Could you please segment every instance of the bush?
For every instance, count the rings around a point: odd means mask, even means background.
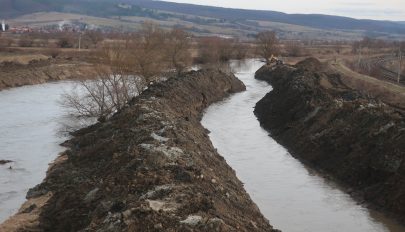
[[[32,47],[34,42],[34,39],[28,36],[24,36],[20,38],[19,41],[19,46],[22,47]]]
[[[74,46],[74,42],[73,37],[69,36],[65,36],[61,38],[60,38],[58,42],[57,43],[58,47],[63,48],[73,48]]]

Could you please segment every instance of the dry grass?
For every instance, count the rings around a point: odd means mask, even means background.
[[[27,64],[32,61],[37,60],[46,60],[50,57],[42,54],[22,54],[4,53],[0,53],[0,63],[5,62],[13,62],[23,64]]]

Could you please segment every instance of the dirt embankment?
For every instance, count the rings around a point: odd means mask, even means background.
[[[0,90],[27,85],[39,84],[54,81],[72,79],[81,79],[85,77],[93,76],[95,75],[94,68],[90,64],[80,61],[61,59],[56,59],[48,58],[50,59],[33,60],[25,64],[11,61],[5,61],[0,63]]]
[[[152,86],[139,97],[133,100],[128,107],[106,122],[76,132],[73,139],[65,143],[69,148],[49,170],[46,178],[43,183],[29,191],[28,196],[29,202],[39,199],[46,199],[46,204],[39,210],[34,203],[31,208],[25,208],[3,225],[3,229],[14,224],[31,226],[23,230],[36,229],[47,231],[274,231],[245,191],[242,184],[237,178],[233,169],[229,167],[210,142],[207,132],[200,123],[202,112],[209,105],[235,92],[243,91],[246,87],[233,76],[215,71],[199,71]],[[25,218],[29,223],[15,223],[18,218]],[[35,220],[30,217],[29,211],[39,215]]]
[[[401,86],[394,83],[358,73],[351,70],[340,61],[331,63],[327,66],[331,71],[339,73],[342,80],[345,84],[354,89],[360,90],[365,93],[369,94],[385,103],[405,110],[405,86]]]
[[[349,88],[343,83],[339,74],[330,73],[317,59],[308,59],[294,66],[263,67],[256,74],[256,78],[268,81],[273,86],[274,90],[266,95],[256,106],[255,113],[263,126],[271,132],[271,136],[284,145],[297,157],[317,168],[324,171],[352,188],[350,192],[380,208],[405,218],[405,113],[399,109],[387,105],[377,100]]]

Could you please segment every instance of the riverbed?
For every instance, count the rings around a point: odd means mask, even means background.
[[[238,177],[245,185],[246,189],[254,201],[273,226],[284,231],[293,232],[303,232],[307,231],[316,232],[330,231],[360,232],[405,231],[405,228],[394,221],[375,211],[369,209],[354,200],[338,186],[324,178],[315,171],[301,163],[290,155],[288,151],[271,138],[268,134],[260,125],[253,112],[254,105],[272,89],[266,82],[255,80],[254,73],[263,64],[257,61],[249,61],[244,64],[234,65],[236,76],[244,82],[247,87],[246,92],[236,94],[225,100],[213,105],[207,109],[201,122],[210,132],[210,138],[220,154],[224,156],[229,165],[235,170]]]

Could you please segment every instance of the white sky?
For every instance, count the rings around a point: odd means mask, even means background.
[[[231,8],[254,9],[279,11],[287,13],[318,13],[325,14],[346,16],[355,18],[384,20],[405,21],[405,0],[266,0],[188,0],[167,0],[167,1],[187,3],[203,5],[219,6],[224,7]]]

